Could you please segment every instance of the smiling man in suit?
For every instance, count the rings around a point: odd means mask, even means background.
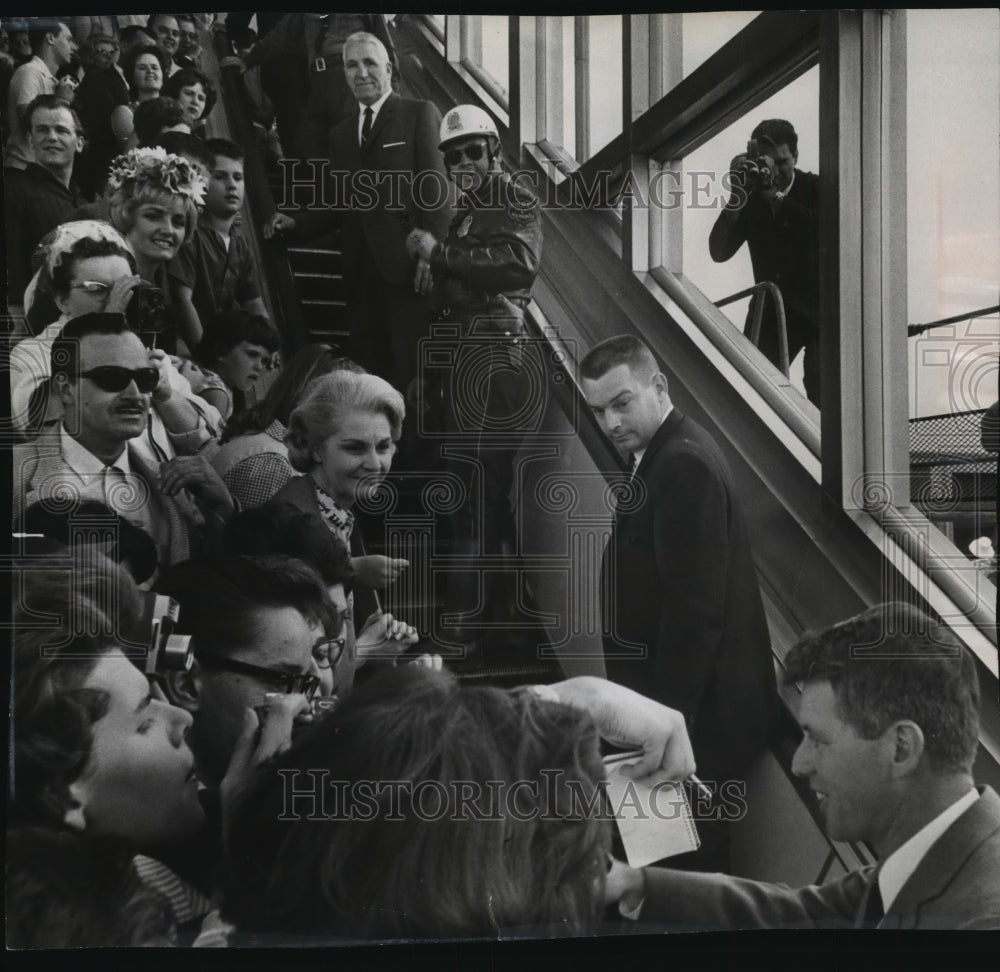
[[[406,239],[412,229],[428,230],[443,239],[452,216],[452,194],[437,145],[441,114],[431,102],[404,98],[391,89],[392,65],[384,44],[371,33],[354,33],[345,42],[343,52],[346,81],[358,104],[358,112],[331,129],[329,147],[333,183],[329,200],[333,209],[297,213],[294,218],[278,212],[265,227],[264,234],[290,233],[307,240],[340,227],[344,274],[347,286],[351,357],[404,392],[417,373],[417,341],[428,333],[431,312],[429,298],[432,281],[428,262],[407,254]]]
[[[714,782],[717,793],[728,779],[742,780],[749,764],[768,742],[776,693],[769,635],[745,523],[725,458],[706,432],[671,404],[666,379],[651,351],[635,337],[624,334],[599,343],[579,364],[583,391],[594,416],[634,470],[628,494],[620,499],[602,569],[605,662],[609,678],[684,713],[702,780]],[[728,823],[712,812],[699,822],[703,849],[687,863],[697,868],[728,869]]]
[[[897,602],[876,606],[817,635],[806,636],[786,657],[785,681],[802,686],[797,717],[804,734],[791,766],[815,794],[828,836],[835,841],[870,842],[881,857],[880,863],[823,884],[797,889],[714,874],[691,875],[658,868],[639,873],[617,865],[612,892],[638,920],[637,931],[779,927],[875,927],[885,929],[1000,928],[1000,798],[989,786],[974,786],[972,769],[978,746],[980,695],[975,659],[951,631],[909,604]]]

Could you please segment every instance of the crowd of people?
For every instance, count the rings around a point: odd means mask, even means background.
[[[672,405],[666,376],[652,351],[632,335],[609,336],[579,361],[581,394],[621,458],[622,492],[601,574],[608,679],[582,677],[512,689],[460,681],[435,639],[475,651],[480,606],[504,601],[477,560],[515,560],[518,451],[533,430],[544,367],[524,319],[543,254],[541,205],[504,170],[497,122],[475,104],[439,108],[394,90],[399,67],[384,16],[291,14],[247,16],[157,15],[9,21],[4,154],[8,313],[23,322],[10,353],[15,543],[30,563],[14,606],[13,753],[8,822],[8,944],[20,948],[138,945],[328,944],[386,939],[546,936],[719,927],[1000,924],[1000,800],[970,776],[978,737],[979,688],[970,654],[945,628],[905,604],[886,604],[801,641],[786,659],[785,682],[800,686],[803,739],[792,768],[814,790],[831,839],[872,841],[883,864],[826,885],[795,890],[729,878],[731,824],[707,807],[698,850],[642,871],[624,865],[605,800],[602,746],[637,751],[629,778],[740,780],[773,739],[778,701],[770,638],[743,510],[724,456],[707,432]],[[200,62],[210,27],[228,33],[241,72],[265,159],[324,157],[345,182],[388,171],[404,178],[373,181],[364,205],[274,213],[259,235],[304,240],[338,234],[347,285],[347,346],[292,345],[267,310],[244,221],[244,146],[209,134],[219,92]],[[393,466],[437,472],[460,488],[448,518],[452,555],[469,568],[452,572],[444,597],[451,621],[424,632],[384,609],[384,598],[409,567],[405,559],[368,551],[360,512],[372,508]],[[730,214],[712,255],[724,259],[753,234]],[[756,135],[781,149],[791,136],[779,126]],[[861,659],[856,647],[891,642],[892,651]],[[425,352],[439,337],[448,363]]]

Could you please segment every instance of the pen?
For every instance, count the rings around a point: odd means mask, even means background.
[[[712,791],[695,775],[693,774],[689,777],[691,781],[697,788],[701,798],[707,802],[711,802],[713,797]]]

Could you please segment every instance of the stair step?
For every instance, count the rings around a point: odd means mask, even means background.
[[[344,282],[341,275],[323,274],[311,274],[293,273],[298,295],[303,303],[310,301],[335,301],[342,304],[346,301]]]
[[[294,273],[327,274],[339,274],[342,270],[342,256],[340,250],[304,248],[288,248],[289,261]]]

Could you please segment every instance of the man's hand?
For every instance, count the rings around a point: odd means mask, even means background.
[[[266,239],[270,239],[279,236],[291,233],[295,230],[296,224],[292,217],[276,211],[263,225],[263,234]]]
[[[172,360],[162,349],[150,349],[148,353],[150,366],[155,368],[159,374],[157,386],[152,393],[152,400],[155,405],[161,405],[167,402],[172,397],[173,391],[171,380],[174,367]]]
[[[356,641],[359,666],[370,659],[393,659],[410,645],[414,644],[420,640],[420,636],[416,629],[388,613],[375,612],[366,621]]]
[[[591,676],[581,676],[540,688],[553,691],[560,701],[586,711],[593,719],[602,737],[612,744],[625,748],[641,748],[643,755],[638,761],[622,768],[623,774],[634,779],[639,779],[661,769],[673,780],[682,780],[694,773],[696,765],[684,718],[681,713],[609,680]]]
[[[74,78],[68,76],[60,79],[57,83],[54,94],[58,97],[69,102],[73,101],[78,84]]]
[[[216,514],[227,520],[235,511],[235,506],[228,490],[219,476],[205,458],[200,455],[174,457],[160,467],[160,488],[165,495],[174,496],[183,488],[191,492],[203,512]]]
[[[385,588],[396,581],[401,574],[409,565],[409,561],[402,559],[395,559],[380,555],[367,555],[365,556],[352,558],[352,562],[355,572],[355,578],[364,585],[377,590]]]
[[[432,254],[438,242],[435,236],[428,231],[418,228],[412,230],[407,237],[406,246],[408,254],[412,257],[422,259],[429,262]]]
[[[220,784],[220,801],[222,812],[224,842],[234,809],[259,765],[287,749],[291,743],[292,727],[296,716],[308,707],[308,701],[302,693],[268,697],[266,709],[260,717],[252,707],[245,710],[242,729],[238,738],[225,775]]]
[[[414,291],[424,296],[430,293],[433,288],[433,277],[430,265],[425,259],[419,257],[414,278]]]
[[[138,275],[130,275],[116,279],[109,292],[107,301],[104,308],[104,313],[117,313],[124,314],[131,299],[135,288],[143,279]]]

